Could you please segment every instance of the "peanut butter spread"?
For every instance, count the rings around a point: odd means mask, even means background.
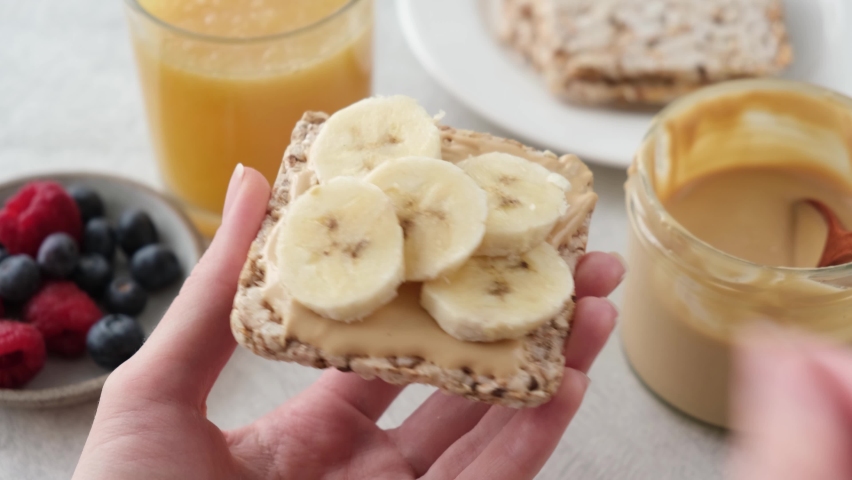
[[[713,174],[691,182],[661,199],[667,211],[692,234],[716,248],[735,256],[761,265],[812,268],[816,267],[827,238],[827,225],[814,208],[801,201],[805,199],[819,199],[839,214],[844,224],[852,226],[852,192],[837,181],[812,169],[787,167],[775,168],[767,167],[733,169]]]
[[[815,268],[825,244],[828,229],[818,213],[801,200],[819,199],[836,212],[847,227],[852,227],[852,115],[848,104],[827,94],[801,91],[788,85],[764,81],[762,88],[723,87],[700,93],[666,111],[641,147],[627,185],[632,224],[629,255],[631,270],[626,287],[622,335],[627,356],[642,380],[666,401],[689,414],[713,424],[727,426],[732,342],[739,327],[754,321],[771,321],[830,334],[845,341],[852,340],[851,297],[843,287],[842,275],[834,279],[818,278],[809,271],[771,267]]]
[[[825,242],[827,230],[823,223],[814,220],[816,212],[797,207],[806,198],[821,200],[840,215],[845,224],[852,225],[852,187],[838,178],[837,173],[851,173],[849,153],[852,149],[852,130],[848,116],[840,114],[829,104],[799,94],[757,91],[704,103],[691,112],[665,123],[670,149],[671,168],[667,177],[658,179],[655,191],[668,212],[685,228],[700,239],[727,253],[761,265],[796,267],[815,267]],[[803,137],[816,139],[813,143],[801,141]]]
[[[511,376],[519,370],[523,343],[517,339],[486,343],[460,341],[444,332],[426,311],[420,306],[419,295],[420,285],[416,283],[402,284],[394,300],[362,320],[347,324],[321,317],[291,299],[278,277],[276,246],[280,225],[287,220],[285,214],[268,237],[264,249],[266,264],[266,276],[263,297],[280,317],[287,337],[316,346],[332,355],[365,355],[377,357],[421,357],[434,363],[439,367],[457,369],[466,368],[479,375],[490,375],[497,378]],[[462,145],[445,144],[442,152],[444,160],[456,163],[470,156],[497,150],[526,158],[542,165],[571,183],[571,188],[566,190],[567,211],[557,222],[548,238],[548,242],[557,247],[571,237],[583,224],[596,202],[596,195],[585,187],[590,183],[591,172],[574,156],[559,159],[502,143],[493,145],[481,144]],[[311,170],[309,157],[307,170],[291,174],[291,201],[318,182]],[[555,177],[551,181],[562,182]]]

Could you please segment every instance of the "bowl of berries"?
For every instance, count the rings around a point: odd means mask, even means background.
[[[204,240],[182,211],[170,200],[146,186],[122,178],[95,174],[61,174],[26,178],[0,184],[0,364],[0,405],[15,407],[56,407],[97,399],[108,375],[140,348],[179,291],[181,284],[204,250]]]

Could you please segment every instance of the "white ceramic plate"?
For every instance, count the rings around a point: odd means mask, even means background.
[[[492,33],[499,0],[399,0],[399,18],[407,41],[422,64],[439,83],[470,108],[490,121],[518,136],[520,140],[560,153],[576,153],[585,160],[615,167],[628,166],[639,143],[649,126],[653,113],[576,107],[561,102],[551,95],[535,72],[499,43]],[[845,0],[785,0],[787,19],[796,59],[784,77],[818,84],[852,96],[852,2]]]
[[[155,191],[145,186],[123,178],[92,174],[57,174],[19,179],[0,185],[0,205],[26,183],[33,180],[54,180],[64,185],[78,184],[90,187],[101,195],[105,204],[107,217],[114,222],[124,209],[132,207],[142,209],[150,215],[157,228],[161,243],[173,249],[181,265],[185,277],[201,256],[204,246],[201,236],[189,220],[176,205]],[[21,390],[0,389],[0,406],[44,408],[69,405],[98,398],[109,372],[97,366],[88,356],[71,360],[48,356],[44,369]],[[164,290],[150,295],[145,310],[137,317],[148,337],[180,289],[181,281]],[[116,259],[116,271],[125,273],[123,255],[117,254]]]

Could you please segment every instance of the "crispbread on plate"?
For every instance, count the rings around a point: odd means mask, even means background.
[[[549,400],[561,382],[564,359],[562,351],[575,304],[569,301],[561,313],[520,340],[518,368],[509,375],[482,374],[462,364],[455,367],[440,366],[422,356],[402,355],[375,357],[362,354],[331,354],[320,347],[301,340],[288,331],[287,320],[265,296],[270,269],[266,257],[267,244],[279,219],[286,219],[288,204],[300,193],[316,182],[309,169],[310,147],[328,117],[324,113],[307,112],[297,124],[286,152],[267,209],[267,214],[242,271],[231,317],[232,330],[239,343],[262,357],[293,362],[318,368],[334,367],[344,371],[353,371],[368,379],[377,377],[394,384],[424,383],[475,400],[517,408],[537,406]],[[577,201],[569,207],[570,219],[558,222],[548,241],[556,247],[573,272],[580,256],[585,252],[590,218],[597,198],[592,189],[592,174],[576,156],[566,155],[561,157],[524,146],[517,142],[484,134],[441,126],[443,160],[455,161],[488,152],[500,151],[523,157],[559,171],[574,184]],[[279,295],[288,295],[284,289],[279,288]]]
[[[542,73],[553,93],[570,101],[580,103],[662,104],[699,87],[724,80],[772,75],[778,73],[792,61],[792,49],[787,36],[781,0],[503,0],[500,34],[504,41],[520,52]]]

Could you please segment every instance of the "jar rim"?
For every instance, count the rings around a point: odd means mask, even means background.
[[[727,95],[767,89],[793,91],[815,97],[827,98],[842,104],[852,113],[852,98],[823,87],[792,80],[778,79],[744,79],[724,82],[697,90],[672,102],[655,115],[651,125],[642,141],[641,146],[658,134],[664,120],[674,117],[680,111],[701,101]],[[634,161],[643,192],[666,225],[671,227],[677,235],[698,246],[703,253],[746,268],[758,268],[781,274],[828,278],[846,277],[852,274],[852,263],[826,267],[813,267],[803,268],[765,265],[747,260],[728,253],[713,246],[694,235],[672,216],[663,205],[656,192],[647,163],[639,160],[638,154]]]
[[[331,13],[309,24],[294,29],[272,34],[247,37],[231,37],[199,33],[170,23],[156,16],[143,7],[138,0],[125,0],[125,4],[132,10],[138,13],[151,22],[173,33],[196,40],[215,43],[238,45],[257,44],[292,38],[316,29],[342,16],[356,5],[370,0],[349,0],[343,5]]]

